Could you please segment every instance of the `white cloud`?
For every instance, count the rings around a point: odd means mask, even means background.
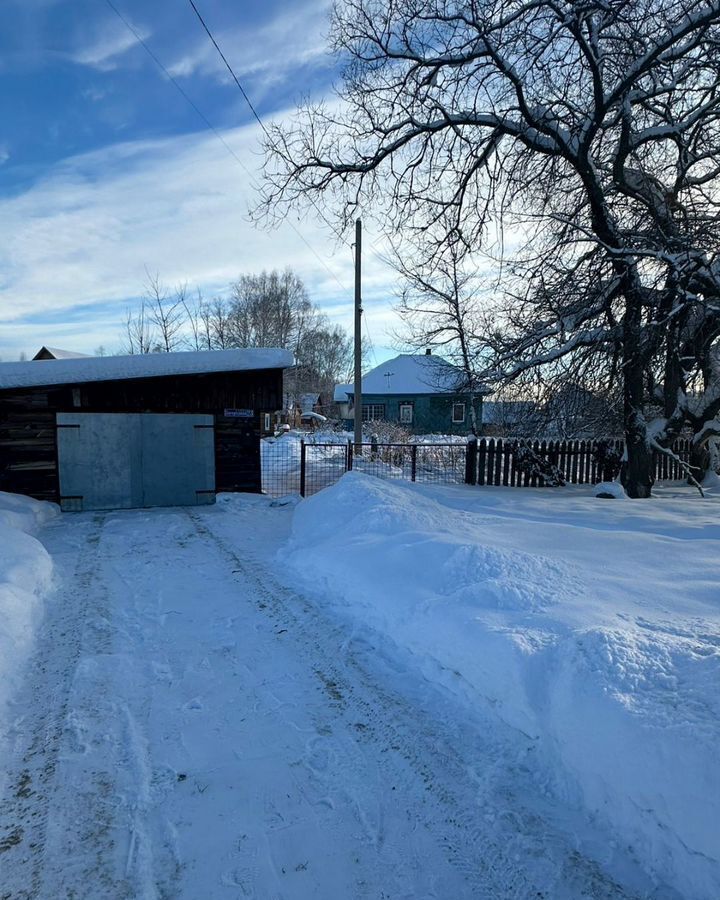
[[[255,28],[238,28],[222,31],[217,35],[218,42],[238,77],[261,73],[268,85],[284,79],[288,73],[301,65],[317,62],[327,55],[326,34],[328,26],[328,11],[331,5],[325,0],[312,0],[301,6],[294,6],[277,15],[268,23]],[[215,48],[203,33],[194,48],[167,67],[174,77],[189,77],[197,72],[214,75],[224,80],[230,77]]]
[[[0,146],[0,166],[4,165],[10,158],[10,154],[9,152],[8,145],[3,142]]]
[[[208,294],[223,290],[239,273],[290,266],[302,276],[314,299],[345,327],[352,326],[352,258],[348,247],[340,246],[326,227],[304,221],[295,232],[288,221],[270,234],[252,227],[245,212],[253,193],[249,177],[212,133],[201,133],[157,141],[121,143],[95,153],[68,159],[25,193],[0,201],[0,355],[6,359],[50,341],[89,352],[100,343],[113,347],[119,343],[125,307],[143,291],[146,266],[170,284],[188,281]],[[381,345],[389,321],[393,275],[370,253],[371,235],[365,237],[365,305],[369,330],[375,342]],[[257,126],[223,132],[224,138],[251,172],[257,167]],[[97,304],[98,315],[76,320],[73,307]],[[30,316],[39,323],[30,328],[19,320]],[[322,262],[304,244],[297,231],[302,233]],[[28,347],[27,335],[35,336]]]
[[[81,97],[94,103],[97,103],[104,99],[107,95],[107,90],[94,85],[91,86],[81,91]]]
[[[72,61],[78,64],[92,67],[102,71],[109,71],[117,67],[119,58],[139,43],[138,38],[122,23],[118,21],[111,21],[103,24],[88,42],[73,52],[69,56]],[[141,27],[133,25],[134,30],[142,40],[147,40],[152,32]]]

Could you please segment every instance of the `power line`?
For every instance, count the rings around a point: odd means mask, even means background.
[[[267,136],[270,136],[265,126],[231,66],[202,16],[193,0],[188,0],[196,15],[224,63],[257,121],[260,125]]]
[[[247,175],[253,188],[258,191],[259,187],[255,181],[253,175],[241,159],[196,104],[153,51],[142,36],[126,17],[121,13],[111,0],[105,2],[134,36],[158,67],[175,87],[200,118],[218,139]],[[291,220],[286,219],[287,223],[328,273],[337,283],[343,292],[347,293],[348,289],[307,240],[303,234],[297,229]],[[267,134],[267,131],[238,82],[240,88],[255,116]]]
[[[194,0],[188,0],[197,17],[240,91],[253,115],[260,125],[268,139],[272,140],[271,134],[263,122],[223,52],[214,36],[199,11]],[[309,195],[306,196],[322,220],[334,233],[340,242],[352,247],[343,236],[327,219],[318,205],[316,200]],[[384,262],[381,255],[373,249],[375,256]]]
[[[199,21],[221,58],[224,64],[240,91],[254,117],[260,125],[268,140],[272,140],[271,135],[258,113],[223,52],[209,27],[199,11],[194,0],[188,0]],[[328,221],[315,199],[311,195],[306,196],[326,226],[332,230],[340,242],[348,244],[341,233]],[[381,263],[388,265],[383,255],[375,246],[374,242],[370,240],[370,251]],[[373,356],[376,360],[374,347],[367,323],[367,316],[363,315],[362,319]],[[352,252],[355,244],[349,244]]]
[[[107,5],[111,8],[144,48],[156,64],[208,127],[222,143],[226,149],[235,159],[252,180],[252,175],[239,157],[225,140],[220,132],[216,129],[155,54],[140,34],[129,21],[124,17],[111,0],[106,0]]]

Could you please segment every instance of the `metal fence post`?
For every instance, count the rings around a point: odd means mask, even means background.
[[[413,444],[411,447],[411,481],[414,482],[416,481],[417,466],[417,444]]]
[[[477,437],[474,436],[468,440],[466,445],[465,468],[465,484],[477,485],[477,470],[478,442]]]
[[[306,448],[305,441],[301,439],[300,469],[300,495],[304,498],[306,489]]]
[[[348,440],[347,457],[347,471],[351,471],[353,468],[353,442],[350,440]]]

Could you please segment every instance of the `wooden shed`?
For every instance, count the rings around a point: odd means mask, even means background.
[[[74,462],[91,474],[117,452],[112,435],[125,435],[147,416],[153,415],[153,440],[170,446],[145,449],[145,455],[161,460],[168,475],[172,474],[172,442],[177,440],[170,421],[186,415],[192,429],[206,429],[204,440],[211,440],[213,491],[261,491],[260,437],[272,427],[271,415],[282,403],[282,372],[293,361],[291,352],[277,349],[241,349],[127,356],[50,359],[17,363],[0,363],[0,489],[62,503],[67,508],[93,508],[63,503],[63,447],[64,429],[93,428],[94,439]],[[114,428],[111,432],[97,427],[112,420]],[[176,446],[175,457],[179,466],[184,456]],[[116,503],[120,506],[157,504]],[[124,463],[116,462],[115,468],[123,469]]]

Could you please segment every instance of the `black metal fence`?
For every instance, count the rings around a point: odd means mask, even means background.
[[[381,478],[432,484],[463,484],[466,479],[467,448],[465,442],[450,444],[394,444],[371,441],[361,445],[361,452],[357,453],[352,442],[332,442],[324,443],[291,441],[281,438],[273,442],[262,442],[262,488],[264,493],[275,496],[293,493],[309,496],[334,483],[347,471],[356,470]]]
[[[275,497],[293,493],[309,496],[338,481],[346,471],[356,470],[381,478],[429,484],[463,484],[517,487],[536,487],[567,484],[592,484],[615,478],[619,472],[624,446],[621,439],[598,441],[538,441],[484,438],[466,442],[435,444],[363,443],[359,454],[351,441],[321,442],[280,439],[262,442],[262,492]],[[674,457],[658,453],[655,457],[655,476],[658,481],[684,479],[686,474],[682,464],[689,461],[690,444],[689,440],[678,440],[673,447]]]

